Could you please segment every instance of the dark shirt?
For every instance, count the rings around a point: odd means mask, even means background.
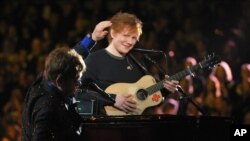
[[[66,96],[63,92],[58,89],[51,83],[47,81],[43,80],[41,76],[39,76],[39,79],[32,85],[27,94],[25,100],[25,105],[23,113],[22,122],[23,125],[22,134],[23,141],[65,141],[81,140],[81,136],[77,133],[82,122],[82,119],[76,111],[74,106],[71,102],[70,97]]]
[[[83,75],[83,79],[85,79],[89,78],[95,81],[101,88],[105,90],[109,85],[116,83],[133,83],[137,81],[144,75],[145,75],[143,71],[139,68],[129,56],[122,57],[118,57],[114,56],[106,51],[107,50],[103,49],[92,53],[85,59],[85,61],[87,68],[86,72]]]

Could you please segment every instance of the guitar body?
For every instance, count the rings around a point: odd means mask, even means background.
[[[107,93],[119,95],[128,94],[132,94],[133,98],[133,100],[137,102],[137,108],[135,112],[131,113],[126,113],[112,106],[105,106],[105,108],[107,115],[141,115],[144,110],[149,107],[157,105],[161,103],[163,98],[162,99],[162,95],[160,91],[158,91],[152,94],[148,94],[146,98],[142,100],[137,97],[137,92],[140,90],[144,90],[149,87],[156,83],[155,79],[151,76],[150,75],[146,75],[134,83],[116,83],[106,88],[105,91]]]

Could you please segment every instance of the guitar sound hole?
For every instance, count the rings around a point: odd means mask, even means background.
[[[145,100],[147,98],[148,94],[146,90],[142,89],[141,89],[137,91],[136,95],[139,100]]]

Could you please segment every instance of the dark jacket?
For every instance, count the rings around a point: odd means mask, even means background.
[[[79,128],[82,123],[82,119],[76,111],[74,106],[71,102],[70,98],[66,96],[50,82],[43,80],[40,75],[36,81],[31,87],[28,92],[25,99],[25,106],[23,111],[22,124],[23,124],[22,135],[23,141],[71,141],[82,140],[82,135],[78,135],[80,132]]]

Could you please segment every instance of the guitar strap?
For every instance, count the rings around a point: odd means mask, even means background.
[[[134,58],[134,54],[133,56],[130,52],[128,55],[128,57],[130,57],[132,61],[134,61],[136,65],[138,65],[140,69],[145,73],[143,74],[150,74],[146,67],[137,59],[136,58],[135,56]]]

